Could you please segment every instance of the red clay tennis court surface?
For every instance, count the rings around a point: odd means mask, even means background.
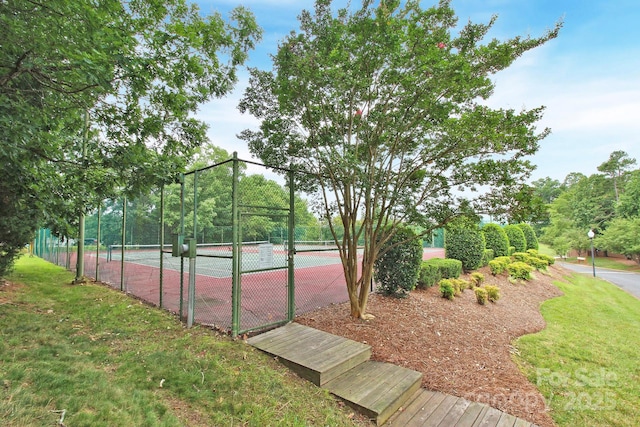
[[[188,259],[184,260],[184,272],[182,290],[180,282],[179,261],[174,260],[162,269],[162,290],[160,290],[160,267],[137,262],[124,261],[124,283],[121,284],[121,264],[119,260],[108,262],[101,257],[99,261],[99,280],[117,289],[121,289],[145,301],[175,313],[179,313],[182,299],[182,315],[184,319],[187,313]],[[248,330],[287,320],[287,269],[256,273],[242,273],[241,278],[240,319],[239,330]],[[301,260],[303,256],[324,258],[323,263],[327,262],[326,257],[333,257],[334,261],[325,265],[313,265],[295,269],[295,314],[300,315],[319,308],[348,301],[345,282],[339,257],[334,253],[319,253],[296,254],[296,260]],[[232,325],[232,277],[218,277],[206,274],[196,274],[196,299],[194,317],[195,322],[229,332]],[[85,258],[85,275],[95,278],[96,254],[87,254]],[[444,257],[444,249],[436,248],[425,248],[423,258]],[[68,265],[73,269],[76,262],[75,253],[71,253]]]

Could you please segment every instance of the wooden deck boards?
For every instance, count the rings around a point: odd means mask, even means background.
[[[295,323],[290,324],[250,338],[248,344],[276,357],[300,376],[328,390],[380,425],[391,427],[536,427],[533,424],[483,404],[438,392],[420,389],[421,373],[386,363],[369,361],[371,350],[370,346]]]

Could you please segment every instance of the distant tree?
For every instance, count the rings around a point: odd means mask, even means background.
[[[615,193],[615,200],[619,201],[619,192],[618,188],[619,182],[627,171],[634,165],[636,164],[636,159],[630,158],[628,154],[625,151],[619,150],[611,153],[609,159],[598,167],[599,171],[604,173],[610,177],[613,181],[613,185]]]
[[[492,74],[509,66],[517,57],[557,36],[559,25],[539,38],[527,37],[481,43],[495,22],[495,17],[487,24],[468,23],[460,29],[449,1],[440,1],[437,6],[423,10],[417,1],[364,1],[361,9],[353,11],[342,9],[334,13],[329,0],[316,0],[315,14],[304,10],[300,16],[300,32],[293,32],[282,41],[273,60],[273,71],[252,70],[249,85],[240,104],[241,111],[253,114],[261,123],[259,131],[246,130],[240,135],[266,164],[286,166],[293,163],[297,169],[313,177],[304,183],[319,194],[321,216],[328,224],[336,216],[340,217],[342,236],[334,230],[334,238],[339,246],[353,317],[365,317],[373,266],[376,259],[384,254],[384,244],[396,234],[395,226],[405,222],[415,224],[427,235],[482,199],[461,202],[458,190],[485,186],[497,189],[517,187],[530,173],[532,165],[522,157],[534,153],[549,130],[536,131],[535,124],[542,114],[541,108],[518,112],[487,107],[481,101],[493,92]],[[359,248],[361,241],[365,244],[362,255]]]
[[[557,180],[553,179],[549,177],[544,177],[546,178],[541,178],[532,182],[532,186],[534,189],[534,194],[541,198],[544,203],[549,204],[552,202],[562,193],[563,189],[562,184]]]
[[[620,196],[616,209],[617,216],[630,219],[636,217],[640,217],[640,170],[631,172],[624,188],[624,192]]]
[[[625,255],[639,263],[640,263],[640,217],[636,217],[631,219],[623,218],[616,218],[602,234],[596,237],[595,243],[599,249],[615,253],[619,253]]]

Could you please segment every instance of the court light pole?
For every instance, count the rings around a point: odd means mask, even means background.
[[[593,273],[593,277],[596,277],[595,263],[594,252],[594,245],[593,240],[595,236],[594,232],[591,228],[587,234],[591,242],[591,254]]]

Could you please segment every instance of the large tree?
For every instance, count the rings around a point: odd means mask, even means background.
[[[351,316],[364,317],[373,265],[385,242],[392,237],[398,224],[408,222],[421,226],[426,233],[446,223],[473,203],[463,202],[460,190],[473,190],[488,186],[495,188],[516,188],[533,168],[524,157],[537,152],[539,140],[549,131],[536,132],[535,125],[544,108],[519,111],[489,108],[481,102],[491,96],[494,86],[490,76],[507,67],[522,54],[557,36],[559,25],[542,36],[482,42],[497,17],[484,24],[468,23],[458,31],[456,18],[449,1],[442,0],[437,6],[422,10],[419,1],[364,0],[361,9],[332,11],[330,0],[316,0],[315,13],[304,10],[300,16],[300,32],[292,31],[280,44],[271,71],[252,70],[250,84],[240,105],[241,112],[248,111],[262,121],[259,131],[245,131],[240,135],[266,164],[290,165],[312,176],[320,197],[322,214],[328,221],[337,214],[344,228],[343,236],[334,235],[339,246],[351,305]],[[364,250],[360,257],[358,241],[364,241]]]
[[[206,139],[204,124],[193,117],[198,105],[212,98],[228,94],[236,80],[236,70],[244,61],[260,34],[252,14],[243,8],[234,9],[227,23],[218,13],[203,18],[197,7],[184,0],[6,0],[0,2],[0,133],[0,166],[5,170],[10,164],[15,172],[3,178],[14,191],[1,201],[37,209],[50,224],[67,231],[77,217],[104,197],[120,192],[139,193],[151,184],[171,179],[184,167],[188,154]],[[38,218],[23,217],[32,229],[38,225]],[[30,211],[18,209],[24,215],[31,215]]]
[[[615,200],[618,201],[620,196],[619,191],[620,180],[623,180],[625,175],[631,167],[636,164],[636,159],[630,157],[625,151],[618,150],[611,153],[609,159],[605,162],[598,166],[598,171],[602,172],[609,176],[612,180],[615,194]],[[623,182],[621,186],[625,186]]]

